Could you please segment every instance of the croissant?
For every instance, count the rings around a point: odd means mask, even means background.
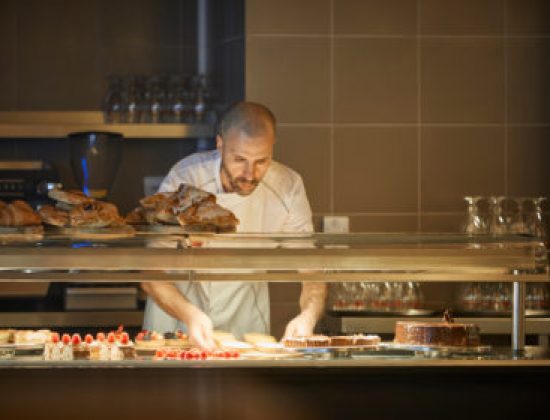
[[[40,216],[36,213],[28,203],[20,200],[16,200],[8,204],[0,205],[0,225],[5,226],[27,226],[40,225],[42,220]]]
[[[69,214],[67,211],[61,210],[57,208],[50,205],[44,205],[39,209],[39,213],[44,223],[55,226],[64,227],[69,225]]]

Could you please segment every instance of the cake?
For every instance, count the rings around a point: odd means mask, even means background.
[[[51,330],[42,329],[44,330],[18,330],[14,331],[13,340],[15,344],[34,345],[41,345],[46,343],[50,338],[51,334]]]
[[[360,345],[369,346],[375,346],[379,344],[380,344],[381,340],[380,336],[376,335],[366,335],[360,334],[354,336],[354,344],[360,346]]]
[[[90,360],[90,349],[87,343],[82,341],[80,334],[74,334],[71,340],[72,344],[73,360]]]
[[[179,330],[175,332],[168,332],[164,334],[165,346],[170,347],[185,347],[189,346],[188,336]]]
[[[334,346],[349,346],[354,345],[355,341],[354,340],[354,336],[351,336],[347,335],[345,336],[332,336],[331,339],[331,345]]]
[[[0,330],[0,344],[8,344],[13,342],[14,335],[14,331],[12,330],[6,329],[2,329],[4,330]]]
[[[286,337],[282,339],[282,342],[285,347],[294,348],[303,348],[307,347],[307,338],[303,336],[296,336],[292,337]]]
[[[322,335],[313,335],[311,336],[306,338],[306,341],[307,347],[326,347],[331,345],[331,340],[328,336]]]
[[[480,344],[479,327],[475,324],[469,324],[455,323],[446,312],[444,321],[437,322],[397,321],[395,329],[395,337],[394,342],[399,344],[420,345],[449,346],[475,346]]]
[[[163,335],[157,332],[144,330],[137,335],[135,339],[135,344],[137,349],[143,349],[154,350],[161,347],[165,346],[165,340]]]

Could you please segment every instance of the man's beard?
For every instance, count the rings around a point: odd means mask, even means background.
[[[230,185],[232,191],[240,195],[249,195],[254,192],[260,181],[257,179],[248,180],[243,177],[232,177],[232,176],[223,162],[222,163],[221,167]],[[245,184],[254,187],[249,190],[243,190],[240,184]]]

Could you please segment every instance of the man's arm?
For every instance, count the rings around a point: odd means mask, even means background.
[[[290,321],[285,330],[284,337],[299,336],[308,336],[313,334],[314,327],[323,313],[327,291],[326,284],[318,282],[303,282],[300,298],[300,306],[301,310],[300,314]]]
[[[284,337],[293,336],[306,336],[311,335],[318,320],[323,315],[327,291],[326,283],[318,282],[303,282],[300,298],[300,306],[301,310],[300,314],[290,321],[285,330]],[[312,217],[312,213],[302,179],[300,177],[292,192],[293,198],[290,208],[289,217],[285,224],[284,231],[289,232],[313,232]]]
[[[143,282],[142,287],[147,294],[167,313],[173,317],[184,322],[187,325],[190,342],[206,350],[211,350],[215,348],[215,344],[213,338],[213,328],[212,323],[208,316],[188,300],[173,283],[165,282]]]

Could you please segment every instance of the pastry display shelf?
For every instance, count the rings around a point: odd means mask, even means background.
[[[168,139],[205,138],[214,136],[214,129],[211,125],[203,124],[112,124],[104,123],[103,113],[99,111],[61,111],[57,112],[35,111],[2,111],[0,115],[0,138],[64,138],[71,132],[104,131],[121,133],[127,139],[148,139],[157,138]]]
[[[138,235],[130,238],[114,239],[108,236],[103,240],[97,234],[93,239],[79,238],[46,232],[42,240],[5,242],[0,247],[0,281],[28,280],[85,281],[144,281],[167,280],[222,281],[226,280],[271,281],[420,281],[429,282],[496,281],[547,281],[546,254],[541,252],[542,243],[528,238],[511,236],[497,241],[490,238],[478,238],[475,242],[463,235],[373,234],[226,234]]]
[[[77,368],[81,369],[108,368],[160,368],[228,368],[232,369],[239,368],[341,368],[374,367],[395,367],[404,368],[409,367],[422,368],[445,367],[464,367],[473,368],[500,367],[550,367],[550,359],[547,354],[537,347],[531,346],[531,350],[539,354],[534,358],[527,357],[519,359],[511,354],[507,357],[502,355],[496,359],[487,358],[463,359],[408,357],[391,358],[375,357],[324,359],[302,359],[260,360],[247,359],[233,360],[216,360],[194,361],[166,360],[160,361],[150,360],[98,361],[75,360],[69,361],[49,361],[22,358],[11,360],[1,360],[0,369],[18,368],[33,369],[50,369]]]
[[[127,327],[141,327],[143,320],[143,311],[136,310],[134,311],[74,311],[52,312],[45,311],[41,312],[0,312],[0,328],[50,328],[54,325],[56,328],[67,327],[85,328],[90,327],[96,328],[113,326],[113,322],[124,325]]]
[[[548,281],[547,253],[543,243],[528,237],[512,236],[495,238],[460,235],[382,234],[222,234],[138,235],[132,238],[99,240],[96,234],[93,240],[46,234],[40,241],[5,242],[0,248],[0,281],[135,281],[165,281],[169,280],[210,281],[414,281],[478,281],[513,282],[513,320],[512,325],[513,349],[523,350],[525,337],[525,282]]]

